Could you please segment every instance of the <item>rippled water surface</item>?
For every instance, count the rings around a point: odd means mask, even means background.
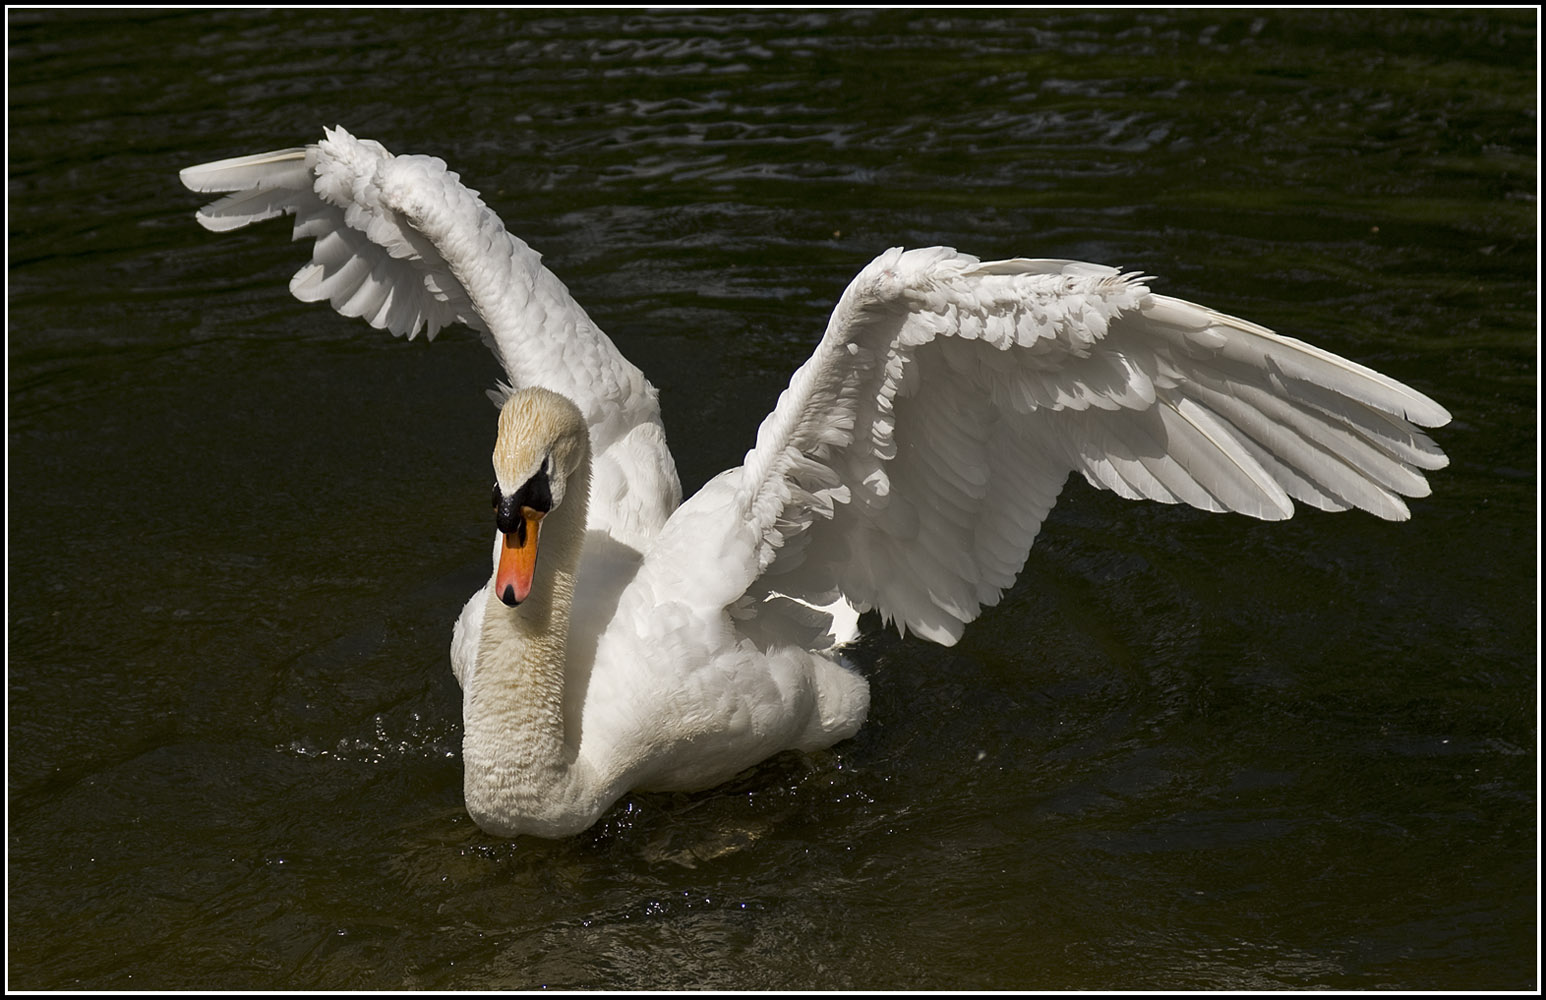
[[[1129,13],[396,14],[313,12],[9,13],[8,974],[12,987],[365,988],[416,987],[1536,987],[1537,42],[1535,13]],[[589,833],[558,843],[485,837],[462,811],[459,695],[446,658],[451,619],[487,571],[491,358],[465,329],[409,345],[289,297],[285,281],[306,256],[281,222],[226,236],[201,231],[175,172],[187,164],[312,141],[335,122],[398,151],[439,154],[532,244],[657,387],[687,488],[737,461],[849,277],[885,247],[950,244],[977,255],[1079,257],[1157,275],[1156,288],[1242,315],[1376,367],[1438,398],[1456,417],[1435,435],[1454,460],[1405,524],[1308,511],[1281,525],[1124,501],[1072,482],[1014,589],[950,650],[876,631],[852,653],[876,698],[866,729],[827,754],[779,757],[710,794],[628,796]]]

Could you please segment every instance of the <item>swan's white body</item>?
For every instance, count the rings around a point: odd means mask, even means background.
[[[549,389],[506,403],[495,461],[498,488],[507,498],[540,468],[563,496],[544,523],[537,583],[517,608],[500,603],[494,579],[468,602],[455,626],[451,662],[463,689],[468,810],[490,833],[559,836],[583,830],[630,788],[705,789],[784,749],[817,750],[854,734],[868,710],[868,684],[836,661],[830,617],[813,610],[845,600],[945,644],[1012,583],[1070,472],[1120,494],[1274,519],[1290,517],[1295,499],[1330,511],[1359,507],[1391,520],[1409,516],[1401,497],[1428,494],[1424,472],[1445,466],[1444,454],[1413,425],[1442,426],[1450,416],[1429,398],[1378,373],[1236,318],[1150,292],[1140,278],[1093,264],[1043,260],[981,261],[946,248],[882,253],[846,289],[813,356],[795,375],[741,466],[720,475],[684,504],[652,389],[526,246],[438,158],[398,156],[338,129],[317,145],[192,167],[181,178],[193,190],[234,192],[198,213],[204,226],[218,231],[293,212],[296,237],[316,238],[313,261],[291,281],[292,293],[403,336],[461,321],[480,332],[516,389]]]

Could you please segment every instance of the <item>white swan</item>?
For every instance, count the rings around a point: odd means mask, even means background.
[[[494,463],[497,536],[490,582],[467,603],[454,629],[451,662],[464,691],[465,801],[474,820],[490,834],[562,836],[584,830],[629,789],[705,789],[784,749],[821,749],[854,734],[868,711],[868,684],[835,660],[830,607],[873,608],[905,628],[947,645],[1012,583],[1069,473],[1121,494],[1275,519],[1290,517],[1295,499],[1330,511],[1358,507],[1392,520],[1409,516],[1401,496],[1427,496],[1424,474],[1448,460],[1414,425],[1442,426],[1450,415],[1428,397],[1368,369],[1253,324],[1149,291],[1141,278],[1094,264],[1049,260],[981,261],[950,249],[889,250],[864,268],[842,295],[816,352],[795,374],[741,466],[723,473],[684,504],[653,390],[528,248],[438,158],[402,156],[336,128],[318,144],[188,168],[180,177],[194,191],[234,192],[198,212],[204,226],[220,231],[291,212],[297,237],[315,237],[314,259],[291,280],[291,292],[407,337],[459,321],[479,331],[506,370]]]

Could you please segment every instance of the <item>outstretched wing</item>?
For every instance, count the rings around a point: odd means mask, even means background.
[[[1414,426],[1444,425],[1449,413],[1426,396],[1369,369],[1250,323],[1149,291],[1141,279],[1102,266],[1064,261],[1012,260],[986,263],[946,248],[886,252],[864,269],[846,290],[813,357],[795,374],[738,473],[736,503],[755,533],[755,565],[735,611],[751,621],[787,614],[790,597],[818,606],[842,595],[861,609],[875,608],[900,625],[947,645],[1012,583],[1070,472],[1122,495],[1277,519],[1291,517],[1294,499],[1329,511],[1358,507],[1394,521],[1410,516],[1402,498],[1428,495],[1424,472],[1448,464],[1442,452]]]
[[[213,231],[225,231],[284,214],[294,214],[294,239],[314,238],[313,259],[292,278],[290,290],[301,301],[326,301],[342,314],[411,339],[424,329],[431,338],[443,326],[459,321],[478,331],[501,363],[513,387],[542,386],[567,396],[581,408],[591,429],[596,460],[596,489],[613,500],[596,508],[622,520],[617,535],[642,547],[681,498],[675,470],[664,442],[655,390],[599,329],[530,247],[506,231],[498,216],[437,157],[393,155],[380,145],[335,127],[314,145],[193,166],[181,172],[183,184],[198,192],[231,192],[198,212],[199,222]]]

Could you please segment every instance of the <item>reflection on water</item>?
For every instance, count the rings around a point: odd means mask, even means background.
[[[1534,20],[1511,13],[798,12],[566,15],[247,11],[10,15],[10,975],[18,987],[1277,987],[1530,988],[1534,950],[1533,591],[1535,220]],[[334,122],[403,151],[440,154],[537,249],[657,387],[687,487],[737,462],[849,276],[885,246],[947,243],[986,257],[1024,254],[1091,259],[1161,276],[1157,288],[1250,317],[1388,372],[1434,395],[1457,416],[1437,437],[1455,460],[1405,525],[1309,512],[1277,526],[1122,501],[1071,482],[1016,588],[951,650],[876,631],[852,653],[876,696],[867,728],[828,754],[781,757],[711,794],[630,796],[590,832],[562,843],[495,841],[461,810],[460,695],[446,665],[449,622],[487,569],[486,487],[494,365],[466,330],[407,345],[288,298],[284,282],[306,257],[277,224],[216,239],[196,227],[175,170],[191,163],[312,140]]]

